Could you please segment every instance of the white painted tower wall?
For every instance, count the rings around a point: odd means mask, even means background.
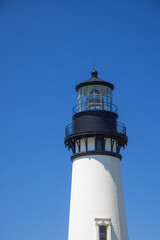
[[[68,240],[99,240],[98,229],[98,225],[102,224],[107,226],[107,240],[128,240],[128,235],[123,190],[121,172],[120,159],[112,156],[104,155],[86,155],[88,156],[79,157],[73,160],[72,179],[71,193],[70,210],[69,229],[69,233]],[[88,143],[88,149],[92,150],[94,142],[92,138]],[[106,142],[105,149],[110,151],[110,142],[108,138],[108,145]],[[81,148],[83,150],[82,145]]]

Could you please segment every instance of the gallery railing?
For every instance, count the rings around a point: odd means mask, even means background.
[[[99,102],[94,100],[94,101],[87,102],[82,104],[82,103],[79,104],[73,107],[73,113],[75,114],[79,112],[85,111],[96,110],[101,110],[110,111],[116,113],[118,113],[118,108],[115,104],[107,103]]]
[[[71,135],[77,134],[81,134],[85,132],[86,133],[92,133],[97,132],[95,133],[112,134],[119,134],[126,135],[126,127],[123,123],[119,122],[116,123],[118,124],[112,124],[109,122],[107,123],[106,121],[105,127],[104,125],[102,129],[98,128],[97,124],[96,126],[93,126],[93,124],[91,129],[88,129],[88,126],[86,130],[85,129],[85,125],[84,125],[83,129],[81,125],[80,127],[76,124],[77,125],[73,124],[72,123],[66,126],[65,133],[66,137],[67,137]]]

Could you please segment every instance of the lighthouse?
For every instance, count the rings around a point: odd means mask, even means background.
[[[75,88],[77,92],[77,105],[73,109],[72,123],[66,126],[65,133],[65,144],[73,153],[71,157],[72,163],[72,176],[71,193],[70,206],[69,227],[68,240],[128,240],[128,234],[124,198],[121,171],[121,162],[122,156],[120,153],[120,149],[126,147],[128,139],[126,135],[126,128],[124,124],[118,121],[118,110],[117,106],[113,104],[112,93],[114,89],[113,84],[98,78],[98,72],[94,69],[89,80],[79,83]]]

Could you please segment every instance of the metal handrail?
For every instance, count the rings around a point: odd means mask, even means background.
[[[103,130],[104,133],[118,133],[124,135],[126,135],[126,126],[123,124],[125,123],[117,122],[117,124],[112,126],[113,127],[112,131],[107,130],[107,127],[104,132]],[[75,129],[75,125],[71,123],[72,124],[68,124],[65,129],[65,131],[66,137],[67,137],[74,134],[79,134],[84,133],[79,131],[80,132],[76,132]],[[89,132],[94,132],[93,130]]]
[[[116,113],[118,113],[118,107],[114,104],[102,102],[95,102],[91,103],[87,102],[83,104],[81,103],[82,104],[77,104],[77,105],[73,107],[73,112],[74,114],[80,112],[84,111],[101,110],[110,111]]]
[[[109,100],[107,101],[112,101],[112,97],[108,95],[103,94],[99,94],[95,93],[93,94],[88,94],[80,96],[78,96],[78,99],[79,101],[83,101],[83,99],[88,98],[92,98],[99,97],[100,99],[104,99],[105,98]]]

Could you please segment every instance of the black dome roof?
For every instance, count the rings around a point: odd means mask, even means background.
[[[80,83],[75,87],[76,91],[80,90],[78,89],[84,86],[91,85],[96,85],[96,84],[100,85],[104,85],[109,87],[113,90],[114,89],[114,85],[110,83],[100,79],[97,77],[98,73],[95,69],[91,72],[92,77],[88,80]]]

